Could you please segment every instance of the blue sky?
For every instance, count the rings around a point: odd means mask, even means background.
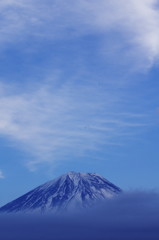
[[[159,70],[159,13],[157,1],[153,0],[141,0],[137,1],[131,0],[100,0],[96,1],[80,0],[75,1],[71,0],[66,1],[48,0],[44,1],[38,0],[1,0],[0,7],[1,14],[0,33],[0,144],[1,151],[0,172],[1,205],[17,197],[36,186],[68,171],[91,172],[97,172],[124,189],[159,189],[158,185],[159,151],[158,147],[159,117],[159,98],[158,94],[159,88],[158,80]]]

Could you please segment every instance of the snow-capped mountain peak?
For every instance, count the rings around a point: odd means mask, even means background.
[[[0,212],[55,212],[67,210],[78,209],[86,207],[91,206],[98,201],[113,197],[121,192],[120,188],[117,187],[106,179],[99,175],[95,173],[84,173],[68,172],[60,177],[46,183],[36,188],[17,199],[0,208]]]

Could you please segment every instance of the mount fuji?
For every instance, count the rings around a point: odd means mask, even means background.
[[[22,196],[0,208],[0,213],[24,213],[24,212],[28,213],[32,212],[41,213],[50,212],[54,212],[54,213],[80,209],[89,207],[96,203],[97,201],[106,199],[111,198],[115,196],[121,192],[121,189],[116,186],[110,182],[106,179],[99,175],[94,173],[82,173],[70,172],[63,175],[62,176],[44,184],[36,188]]]

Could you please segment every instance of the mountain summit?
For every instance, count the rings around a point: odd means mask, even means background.
[[[55,179],[40,186],[11,202],[0,208],[0,212],[8,213],[15,212],[55,212],[67,210],[78,209],[92,205],[99,200],[111,198],[122,191],[119,188],[101,176],[97,174],[93,173],[82,173],[70,172],[65,174],[60,177]]]

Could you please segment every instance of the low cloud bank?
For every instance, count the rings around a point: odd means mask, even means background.
[[[41,239],[50,240],[105,240],[139,240],[159,240],[159,194],[152,192],[147,193],[143,192],[137,192],[135,193],[129,193],[123,194],[115,199],[106,201],[92,209],[76,214],[52,216],[53,215],[43,215],[37,216],[33,215],[21,216],[8,215],[8,216],[1,215],[0,220],[0,239],[7,240],[37,240]]]

